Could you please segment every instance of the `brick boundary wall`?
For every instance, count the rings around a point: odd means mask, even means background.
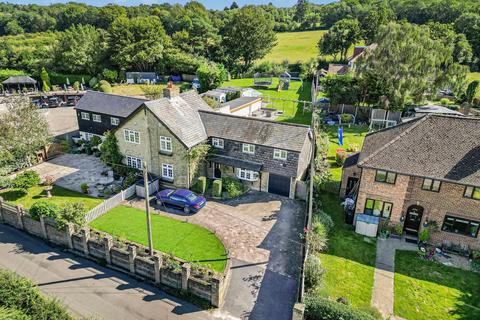
[[[145,252],[145,247],[138,245],[129,245],[126,250],[115,245],[112,236],[108,234],[96,237],[91,237],[92,231],[87,226],[76,232],[73,223],[59,230],[54,219],[47,217],[40,217],[40,221],[35,220],[30,217],[27,211],[20,206],[13,206],[5,203],[0,196],[0,223],[6,224],[47,241],[48,242],[65,248],[70,252],[82,257],[104,264],[108,267],[130,275],[134,277],[151,283],[160,288],[167,287],[179,293],[188,293],[209,303],[215,307],[222,307],[231,276],[231,260],[228,256],[224,273],[216,273],[212,276],[202,277],[193,274],[191,264],[178,258],[173,258],[181,268],[174,270],[169,269],[165,261],[165,255],[161,252],[155,251],[153,256],[141,255],[137,252]]]

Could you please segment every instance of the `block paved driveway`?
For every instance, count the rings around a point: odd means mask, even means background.
[[[155,206],[155,213],[201,225],[215,233],[222,241],[231,255],[232,261],[232,276],[225,303],[216,315],[224,319],[291,319],[292,309],[296,299],[301,262],[302,245],[300,235],[303,231],[303,226],[305,215],[305,207],[303,203],[275,195],[260,192],[250,191],[239,199],[224,201],[208,201],[206,206],[196,214],[186,215],[176,210]],[[140,208],[144,208],[143,202],[138,201],[129,203]]]

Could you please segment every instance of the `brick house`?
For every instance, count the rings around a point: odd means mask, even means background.
[[[105,132],[113,130],[118,127],[121,123],[144,103],[149,100],[104,93],[95,91],[87,91],[83,97],[79,101],[76,107],[77,119],[80,137],[84,140],[89,141],[94,135],[102,138]]]
[[[340,196],[356,199],[355,214],[363,213],[378,216],[384,219],[389,219],[390,224],[401,224],[406,235],[418,236],[428,221],[436,221],[440,231],[432,233],[430,242],[440,244],[446,239],[452,243],[468,245],[472,248],[480,248],[479,232],[480,218],[480,119],[463,117],[436,115],[431,114],[403,124],[367,135],[361,152],[348,158],[343,169]]]
[[[223,114],[212,111],[196,92],[191,91],[180,94],[177,86],[164,89],[164,98],[144,103],[114,131],[117,139],[120,151],[125,157],[125,163],[129,166],[140,169],[143,161],[147,161],[150,173],[154,174],[160,178],[164,187],[190,188],[197,176],[204,175],[210,178],[219,178],[227,176],[234,176],[253,189],[274,193],[294,198],[298,181],[303,179],[307,170],[311,154],[310,127],[301,125],[290,124]],[[202,143],[212,144],[212,151],[198,172],[190,172],[187,157],[189,150]]]

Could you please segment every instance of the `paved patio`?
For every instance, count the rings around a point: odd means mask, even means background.
[[[42,178],[42,179],[49,175],[54,177],[56,180],[55,184],[64,188],[80,192],[82,192],[80,186],[82,183],[86,183],[92,187],[99,183],[104,184],[110,182],[109,178],[101,175],[101,173],[111,169],[101,162],[99,158],[83,154],[65,154],[43,163],[37,165],[31,168],[31,169],[36,171]],[[96,196],[95,191],[91,196]]]

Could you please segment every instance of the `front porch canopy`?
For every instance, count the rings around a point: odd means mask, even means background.
[[[258,172],[260,171],[263,165],[262,163],[259,163],[240,159],[232,157],[225,156],[219,155],[210,155],[208,158],[209,162],[210,161],[228,166],[250,170]]]

